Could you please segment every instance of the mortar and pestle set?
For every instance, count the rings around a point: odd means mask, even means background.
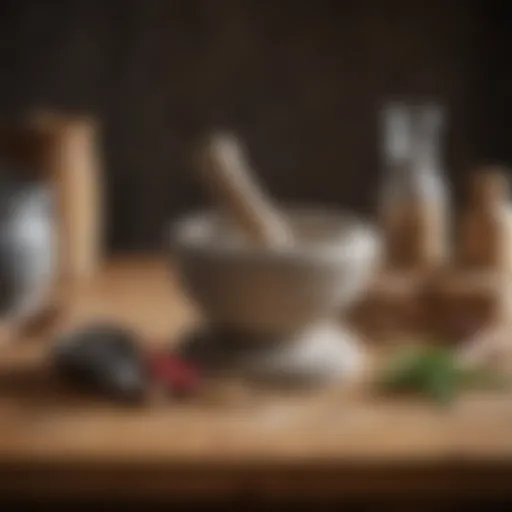
[[[217,211],[195,214],[178,221],[171,233],[172,255],[179,268],[185,290],[197,303],[206,317],[206,329],[184,341],[180,352],[183,357],[211,370],[229,371],[267,380],[282,379],[289,381],[312,382],[338,381],[356,375],[364,364],[364,349],[357,335],[340,322],[339,317],[360,295],[373,277],[380,255],[380,243],[375,229],[353,215],[320,208],[296,208],[278,209],[266,195],[248,166],[241,145],[231,134],[217,133],[210,137],[200,149],[197,162],[201,180],[217,202]]]

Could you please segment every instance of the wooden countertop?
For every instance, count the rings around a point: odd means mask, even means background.
[[[159,401],[136,407],[121,406],[79,395],[65,388],[49,375],[46,357],[51,337],[48,333],[30,336],[4,348],[0,364],[0,492],[20,490],[43,494],[146,495],[204,493],[220,495],[244,492],[293,495],[424,492],[445,495],[462,491],[508,493],[512,474],[512,394],[484,393],[464,396],[452,409],[440,409],[426,402],[376,397],[364,388],[281,394],[262,394],[236,404]],[[98,317],[120,320],[138,330],[149,344],[170,343],[197,319],[194,310],[184,298],[171,270],[158,258],[113,261],[90,283],[79,289],[65,291],[57,332]]]

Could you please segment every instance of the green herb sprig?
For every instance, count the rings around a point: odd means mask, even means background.
[[[442,405],[450,405],[463,389],[509,389],[512,384],[511,378],[498,372],[480,368],[465,368],[460,365],[452,350],[448,347],[434,346],[415,346],[400,350],[389,359],[379,379],[381,387],[389,392],[413,392],[428,398]]]

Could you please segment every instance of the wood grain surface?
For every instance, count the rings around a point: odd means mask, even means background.
[[[151,400],[140,406],[122,406],[71,391],[53,377],[48,364],[48,351],[55,334],[97,318],[120,320],[138,331],[149,346],[173,343],[199,319],[195,310],[185,298],[170,265],[157,258],[109,262],[95,280],[61,292],[62,310],[57,322],[4,348],[0,362],[0,491],[7,493],[22,490],[39,496],[80,494],[132,496],[187,495],[191,493],[226,495],[243,492],[302,495],[436,493],[442,496],[459,492],[507,494],[512,470],[512,394],[480,393],[465,396],[450,409],[442,409],[419,400],[388,398],[376,395],[364,381],[351,389],[328,389],[309,391],[278,391],[250,389],[237,401],[211,401],[205,396],[191,401]]]

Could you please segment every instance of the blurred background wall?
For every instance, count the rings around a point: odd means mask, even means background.
[[[440,100],[449,110],[449,129],[446,144],[446,165],[459,197],[467,168],[483,160],[512,161],[509,127],[512,113],[512,77],[510,69],[511,2],[474,1],[334,0],[3,0],[0,9],[0,56],[2,67],[0,82],[0,116],[9,119],[33,107],[46,106],[94,113],[103,123],[110,248],[117,250],[142,250],[159,248],[167,219],[203,204],[205,199],[191,176],[188,145],[200,131],[217,125],[235,128],[246,140],[254,163],[273,194],[281,198],[322,202],[372,213],[380,168],[377,108],[384,98],[403,95]]]

